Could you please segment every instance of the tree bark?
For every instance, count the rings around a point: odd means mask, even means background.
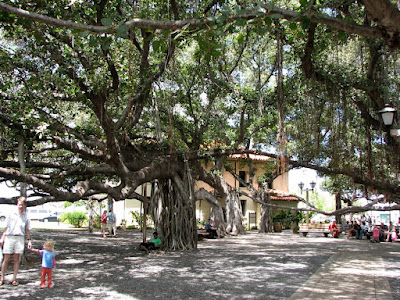
[[[159,181],[157,189],[158,191],[155,199],[154,207],[157,207],[156,214],[153,216],[157,230],[162,240],[162,249],[170,251],[189,250],[197,249],[197,231],[195,213],[195,203],[183,189],[182,189],[185,185],[183,180],[176,175],[173,180],[169,179]]]
[[[25,148],[24,150],[25,144],[25,140],[23,136],[22,135],[18,135],[18,157],[20,168],[20,173],[24,175],[26,174],[26,170],[25,153]],[[20,196],[25,197],[27,196],[27,185],[25,182],[21,182],[20,186],[21,188],[20,192]]]
[[[272,206],[262,205],[261,203],[260,212],[260,216],[259,229],[258,233],[266,233],[273,232],[272,210]],[[261,201],[266,203],[267,204],[271,204],[271,201],[269,193],[267,193],[264,189],[261,194]]]
[[[217,229],[218,235],[220,237],[225,235],[226,231],[226,225],[225,223],[223,209],[221,205],[217,199],[211,194],[203,188],[202,188],[195,192],[195,199],[200,200],[198,199],[203,199],[207,201],[207,202],[211,204],[211,216],[213,217],[214,221],[214,225]]]
[[[94,228],[94,216],[93,214],[94,210],[93,205],[93,201],[92,197],[89,197],[88,202],[89,218],[89,225],[88,229],[90,233],[92,233]]]
[[[242,222],[242,218],[243,218],[241,209],[241,205],[240,201],[239,196],[236,190],[227,185],[225,181],[222,185],[226,185],[225,189],[230,191],[224,195],[224,199],[226,206],[226,232],[232,235],[245,234],[245,229]]]

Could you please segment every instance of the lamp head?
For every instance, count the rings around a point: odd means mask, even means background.
[[[390,126],[392,125],[394,120],[394,116],[397,110],[397,109],[390,106],[389,104],[385,104],[385,107],[377,113],[381,114],[381,116],[385,125],[386,126]]]
[[[304,187],[304,183],[302,182],[301,181],[298,185],[302,193]]]

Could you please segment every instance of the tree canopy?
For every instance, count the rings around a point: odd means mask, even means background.
[[[192,179],[207,181],[211,186],[218,183],[198,165],[199,159],[213,159],[232,153],[263,153],[277,159],[280,173],[288,166],[313,168],[323,174],[346,175],[348,185],[356,185],[367,197],[383,193],[391,201],[399,202],[399,141],[388,136],[377,112],[387,103],[399,108],[399,52],[400,13],[394,1],[385,0],[341,1],[328,0],[272,1],[181,1],[177,0],[77,1],[0,1],[1,46],[0,51],[0,127],[0,179],[30,184],[39,198],[35,203],[51,201],[75,201],[99,194],[106,194],[117,200],[135,197],[135,190],[141,183],[172,179],[184,194],[185,179],[190,172]],[[0,198],[0,203],[10,203],[16,200]]]

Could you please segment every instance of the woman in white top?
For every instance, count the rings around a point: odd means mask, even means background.
[[[25,197],[19,197],[17,203],[17,211],[11,214],[7,217],[6,222],[6,227],[0,239],[0,247],[4,245],[3,250],[4,258],[3,262],[1,266],[1,272],[0,285],[4,284],[5,272],[8,266],[12,253],[14,263],[12,285],[16,287],[19,283],[17,280],[17,275],[19,268],[20,257],[24,250],[25,236],[26,236],[28,242],[27,246],[29,250],[31,247],[31,243],[30,232],[31,228],[30,221],[26,213],[26,201]]]

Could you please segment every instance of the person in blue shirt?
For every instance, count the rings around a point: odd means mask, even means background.
[[[218,236],[218,234],[216,228],[213,227],[212,221],[213,220],[209,219],[208,220],[205,224],[205,226],[206,232],[210,233],[210,234],[212,238],[217,238]]]
[[[47,285],[45,285],[45,279],[47,274],[48,288],[52,288],[54,285],[52,281],[52,269],[56,267],[55,255],[54,250],[54,241],[50,240],[48,240],[44,243],[43,248],[45,250],[31,249],[30,250],[40,254],[42,255],[41,279],[40,287],[43,288]]]
[[[107,220],[108,230],[109,230],[109,234],[114,236],[115,237],[117,236],[116,229],[116,217],[112,210],[110,209],[106,216]]]

